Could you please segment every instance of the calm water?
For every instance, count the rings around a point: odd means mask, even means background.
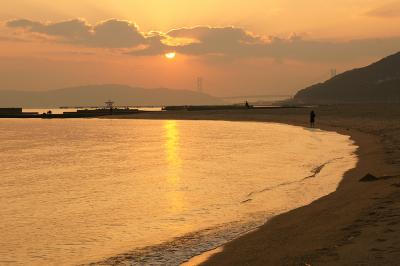
[[[104,120],[99,119],[61,120],[24,120],[2,119],[0,123],[0,264],[43,265],[73,265],[94,262],[107,263],[125,261],[130,254],[136,264],[178,264],[194,255],[223,243],[263,223],[268,217],[308,203],[335,190],[344,172],[356,165],[355,147],[346,135],[277,124],[233,122],[190,121]]]

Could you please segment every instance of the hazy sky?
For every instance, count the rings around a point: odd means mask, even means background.
[[[206,93],[217,95],[282,94],[292,93],[312,83],[328,79],[331,68],[335,68],[340,72],[369,63],[400,50],[400,1],[386,0],[340,0],[332,1],[310,0],[218,0],[185,1],[179,0],[148,0],[144,1],[128,0],[26,0],[10,1],[0,0],[0,89],[48,89],[85,84],[116,83],[147,87],[167,87],[181,89],[196,89],[196,77],[203,76]],[[164,55],[168,52],[176,52],[175,59],[167,59]]]

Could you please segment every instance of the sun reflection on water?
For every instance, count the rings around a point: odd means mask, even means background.
[[[166,141],[166,157],[168,165],[169,170],[170,170],[176,174],[178,174],[179,171],[181,166],[181,159],[179,153],[179,129],[176,121],[166,121],[165,123]]]
[[[184,208],[183,193],[179,190],[179,186],[181,178],[181,169],[182,161],[180,156],[179,147],[180,138],[178,125],[176,121],[165,121],[164,125],[166,137],[165,149],[166,159],[168,170],[167,177],[167,181],[170,188],[166,196],[170,206],[169,206],[171,213],[179,213]]]

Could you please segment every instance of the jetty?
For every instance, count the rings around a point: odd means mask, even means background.
[[[139,113],[140,111],[136,109],[125,107],[127,108],[120,108],[114,107],[114,103],[113,101],[106,102],[106,107],[102,108],[86,109],[79,109],[74,112],[65,112],[58,114],[53,113],[51,110],[43,113],[35,112],[23,112],[23,108],[19,107],[15,108],[0,108],[0,118],[43,118],[47,119],[56,118],[91,118],[104,116],[117,115],[123,115]]]

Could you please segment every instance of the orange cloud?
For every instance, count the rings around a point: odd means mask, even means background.
[[[108,20],[92,25],[81,19],[75,19],[53,23],[45,23],[21,19],[9,21],[6,25],[10,28],[22,29],[26,32],[40,34],[55,38],[56,42],[92,47],[109,48],[126,48],[120,53],[135,56],[147,56],[162,55],[169,51],[175,51],[181,54],[196,56],[218,57],[219,61],[230,61],[236,58],[272,58],[278,61],[286,59],[317,62],[348,61],[365,57],[375,57],[384,56],[398,51],[400,44],[400,37],[373,39],[365,39],[342,42],[323,40],[304,39],[296,35],[288,38],[266,37],[256,35],[241,28],[229,26],[222,27],[199,26],[191,28],[174,29],[165,33],[154,31],[146,33],[141,32],[136,24],[128,21],[113,19]],[[179,40],[186,40],[180,44]]]
[[[367,11],[367,15],[372,17],[387,18],[400,18],[400,3],[398,2],[393,2],[373,9],[368,12]]]

